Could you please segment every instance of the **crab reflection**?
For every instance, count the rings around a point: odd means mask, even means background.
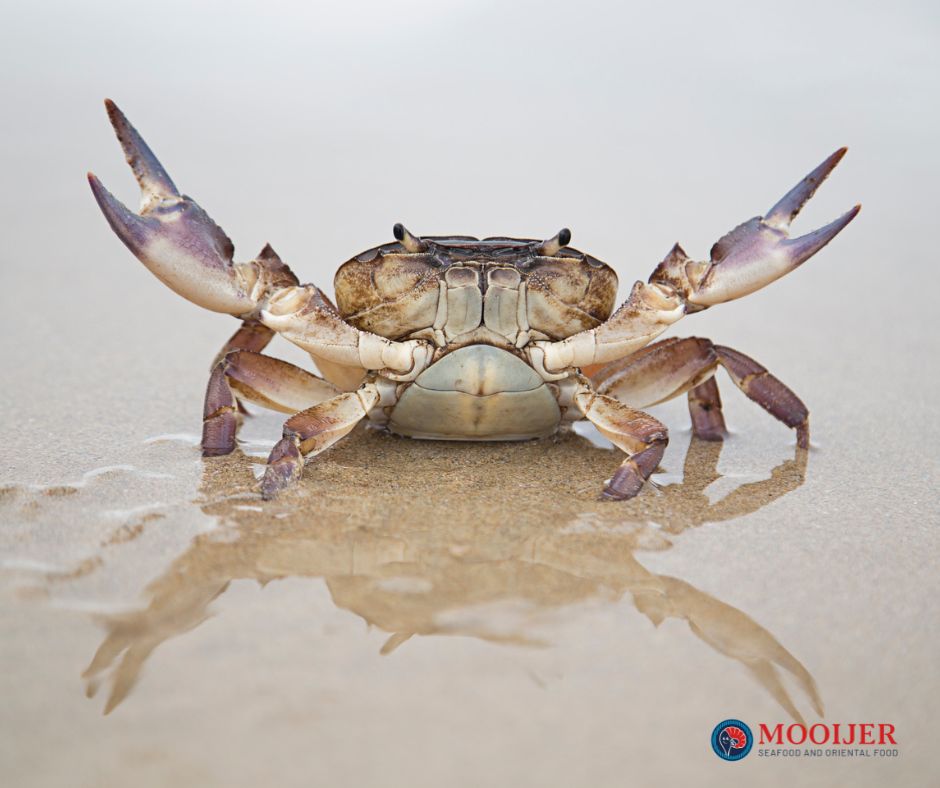
[[[365,430],[318,460],[298,490],[281,500],[258,506],[251,460],[242,454],[204,464],[203,511],[220,519],[221,530],[198,537],[146,591],[149,602],[145,609],[101,618],[107,634],[85,673],[90,696],[110,674],[106,714],[122,702],[133,688],[148,657],[162,642],[197,627],[210,615],[210,604],[236,579],[254,578],[261,583],[288,577],[324,578],[334,603],[389,634],[381,652],[388,655],[412,637],[455,634],[523,645],[536,643],[523,622],[510,622],[493,612],[511,603],[538,614],[595,598],[615,599],[631,594],[636,609],[657,625],[669,617],[687,621],[692,632],[720,653],[746,666],[753,676],[795,720],[803,720],[781,679],[780,669],[791,674],[819,715],[823,708],[813,679],[803,665],[768,631],[743,613],[679,579],[647,571],[633,552],[669,549],[672,537],[698,525],[741,517],[777,500],[804,483],[807,458],[805,450],[774,468],[769,479],[740,485],[713,504],[706,490],[717,479],[721,444],[692,440],[685,459],[683,481],[649,491],[624,505],[595,501],[597,468],[611,464],[610,453],[573,434],[560,440],[520,444],[460,445],[400,440]]]

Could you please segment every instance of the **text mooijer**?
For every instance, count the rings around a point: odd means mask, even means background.
[[[771,728],[762,722],[759,726],[759,743],[781,745],[785,743],[797,745],[809,742],[814,744],[873,745],[896,744],[894,725],[885,723],[836,723],[830,724],[818,723],[808,726],[796,723],[785,726],[781,723]]]

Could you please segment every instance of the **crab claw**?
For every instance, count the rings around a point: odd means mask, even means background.
[[[257,299],[252,296],[252,278],[247,271],[239,271],[233,263],[234,246],[224,232],[194,200],[180,193],[156,157],[136,130],[113,102],[106,99],[105,105],[117,136],[141,189],[142,202],[139,215],[132,212],[113,196],[91,172],[88,177],[93,194],[112,229],[136,257],[162,281],[183,297],[210,310],[244,316],[254,311]]]
[[[796,268],[831,241],[858,213],[861,207],[857,205],[830,224],[797,238],[789,239],[788,230],[791,222],[846,153],[847,148],[841,148],[826,159],[777,202],[764,217],[755,217],[729,232],[712,247],[709,263],[693,263],[679,250],[674,250],[661,266],[670,268],[666,278],[674,279],[676,263],[681,263],[689,291],[688,302],[693,305],[705,307],[735,299],[754,292]]]

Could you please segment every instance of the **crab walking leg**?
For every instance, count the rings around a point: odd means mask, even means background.
[[[723,367],[738,387],[752,400],[781,422],[796,430],[798,446],[806,449],[809,439],[808,410],[796,394],[754,360],[733,349],[716,345],[706,338],[668,339],[647,347],[627,358],[613,362],[598,370],[590,379],[599,393],[611,396],[633,407],[648,407],[689,392],[689,407],[695,435],[708,440],[720,440],[725,429],[718,388],[713,376],[719,366]]]
[[[604,324],[556,342],[541,341],[533,342],[528,355],[537,369],[557,374],[569,368],[609,362],[627,355],[643,346],[684,315],[752,293],[796,268],[825,246],[859,213],[860,205],[856,206],[828,225],[797,238],[789,238],[790,223],[845,154],[846,148],[832,154],[794,187],[763,216],[754,217],[724,235],[711,249],[710,260],[701,262],[692,261],[677,243],[653,273],[648,283],[636,282],[628,299]]]
[[[594,372],[590,379],[596,390],[600,393],[612,396],[632,407],[644,408],[664,402],[687,391],[713,375],[718,359],[710,340],[697,338],[671,338],[648,346],[629,356],[606,365]]]
[[[247,350],[259,353],[265,348],[274,336],[274,332],[254,320],[245,320],[240,327],[229,339],[213,360],[210,370],[211,374],[204,401],[203,417],[204,418],[202,444],[204,456],[212,456],[229,453],[234,450],[238,418],[237,414],[245,412],[240,403],[234,398],[215,373],[216,367],[233,350]]]
[[[714,377],[710,377],[705,381],[691,389],[688,393],[688,402],[693,434],[698,438],[709,441],[722,441],[726,430],[718,386]]]
[[[634,407],[649,407],[688,392],[694,435],[708,440],[720,440],[725,430],[718,389],[713,376],[719,360],[712,343],[708,339],[692,338],[671,338],[646,347],[626,358],[611,363],[596,371],[590,378],[597,390]]]
[[[233,350],[217,363],[210,376],[205,400],[202,445],[204,456],[216,456],[231,453],[235,447],[235,438],[239,420],[238,402],[242,400],[285,413],[295,413],[336,396],[339,392],[333,385],[287,362],[245,350]]]
[[[634,497],[662,459],[668,440],[668,431],[664,425],[651,416],[621,403],[610,397],[596,393],[585,380],[573,399],[584,417],[593,423],[602,434],[628,455],[603,490],[602,497],[614,500],[624,500]]]
[[[716,345],[715,349],[721,364],[738,387],[752,400],[777,419],[796,431],[798,448],[805,449],[809,448],[809,411],[799,397],[761,365],[747,356],[730,348]]]
[[[105,101],[109,118],[139,185],[142,199],[139,215],[118,201],[93,174],[87,175],[91,189],[109,225],[128,248],[158,278],[183,297],[210,310],[227,313],[247,319],[258,319],[288,336],[317,357],[336,364],[369,369],[390,369],[394,375],[418,374],[431,356],[428,343],[416,340],[397,342],[349,326],[316,286],[297,287],[299,280],[268,245],[255,259],[245,263],[233,262],[234,246],[226,234],[192,198],[181,194],[145,141],[113,102]],[[291,305],[304,309],[297,315]]]
[[[236,350],[245,350],[255,353],[261,353],[275,336],[275,332],[255,320],[245,320],[239,328],[229,339],[213,360],[212,369],[229,353]]]
[[[261,487],[262,497],[267,500],[276,496],[278,492],[299,478],[302,474],[305,458],[317,455],[346,435],[363,419],[379,400],[379,391],[373,383],[367,383],[354,392],[347,392],[298,413],[284,423],[283,437],[272,449]]]

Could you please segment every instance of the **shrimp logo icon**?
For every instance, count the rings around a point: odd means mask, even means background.
[[[716,755],[727,761],[738,761],[744,758],[751,750],[753,743],[753,736],[749,727],[740,720],[728,719],[718,724],[713,730],[711,737],[711,745]]]

